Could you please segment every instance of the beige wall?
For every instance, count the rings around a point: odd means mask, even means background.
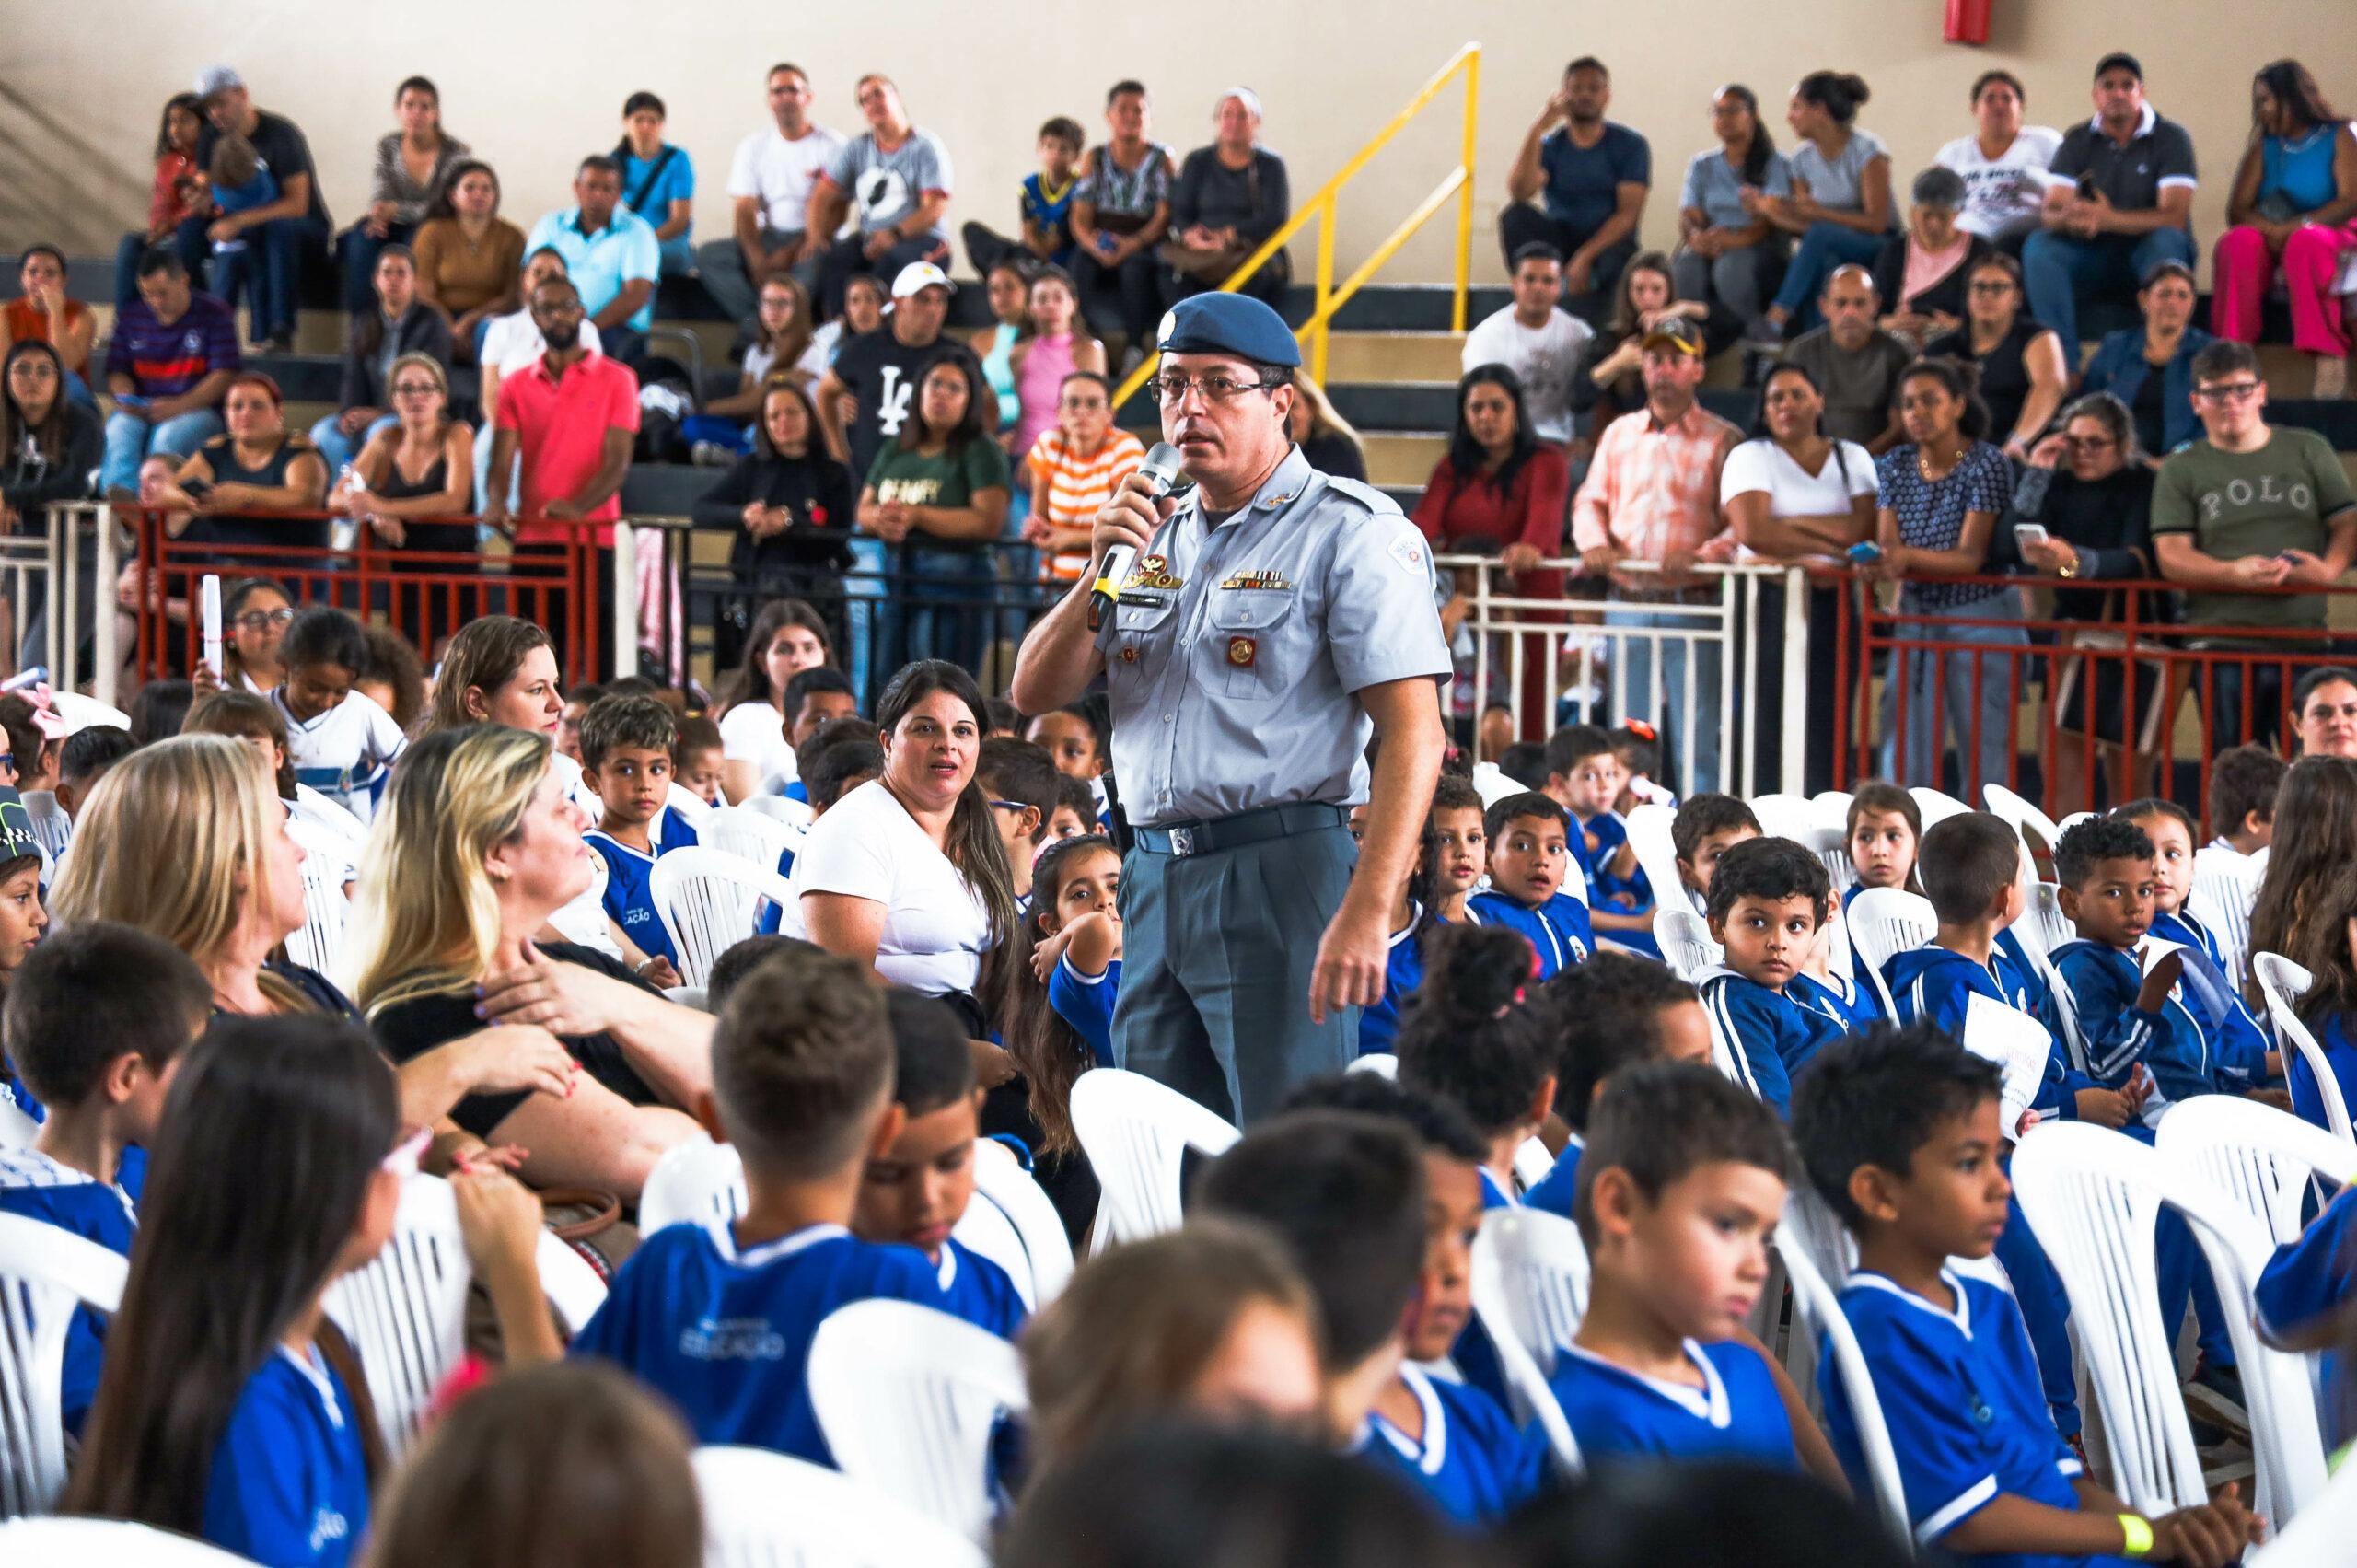
[[[625,94],[650,87],[670,104],[670,135],[696,159],[698,238],[726,233],[726,167],[736,141],[764,122],[761,75],[772,58],[794,58],[812,74],[825,122],[853,127],[852,78],[869,68],[894,74],[918,122],[947,140],[959,175],[952,216],[1006,225],[1039,119],[1064,111],[1097,131],[1104,86],[1134,73],[1157,91],[1156,134],[1184,148],[1206,139],[1211,97],[1234,81],[1254,86],[1269,105],[1263,139],[1289,161],[1297,200],[1314,191],[1461,41],[1485,44],[1479,152],[1476,279],[1498,275],[1492,229],[1508,162],[1566,58],[1592,51],[1617,68],[1615,115],[1650,136],[1657,192],[1644,226],[1649,242],[1671,239],[1678,170],[1708,140],[1705,103],[1730,76],[1759,91],[1782,142],[1781,103],[1793,79],[1819,64],[1860,71],[1875,89],[1861,122],[1893,146],[1900,185],[1968,122],[1964,91],[1979,69],[2005,64],[2026,81],[2032,122],[2063,125],[2087,113],[2086,81],[2095,57],[2119,45],[2142,53],[2155,105],[2189,125],[2203,159],[2196,221],[2205,243],[2215,235],[2247,124],[2247,82],[2256,66],[2286,50],[2305,50],[2328,94],[2357,104],[2346,58],[2357,27],[2351,0],[1993,0],[1998,30],[1985,51],[1940,41],[1941,0],[1645,0],[1613,5],[1212,0],[1167,8],[1063,0],[865,0],[761,7],[692,0],[579,0],[564,7],[475,0],[78,0],[11,29],[0,86],[0,250],[51,238],[76,254],[105,254],[145,210],[159,104],[215,58],[238,65],[262,106],[289,114],[307,131],[338,222],[357,215],[395,80],[414,70],[438,79],[449,126],[502,172],[509,216],[522,225],[563,199],[575,159],[613,143]],[[1341,273],[1354,264],[1453,162],[1460,121],[1453,97],[1392,146],[1346,194],[1339,220]],[[1450,239],[1437,221],[1394,265],[1393,278],[1446,278]]]

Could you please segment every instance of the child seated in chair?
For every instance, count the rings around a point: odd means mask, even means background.
[[[2174,802],[2150,798],[2118,807],[2110,815],[2135,824],[2154,844],[2154,911],[2150,935],[2182,945],[2179,996],[2200,1026],[2214,1059],[2235,1087],[2245,1092],[2278,1083],[2284,1066],[2227,973],[2223,947],[2208,926],[2189,907],[2195,866],[2195,827],[2191,817]],[[2290,1098],[2271,1089],[2260,1098],[2290,1109]]]
[[[1485,1209],[1515,1203],[1515,1152],[1543,1126],[1555,1098],[1555,1051],[1549,1020],[1552,1010],[1543,997],[1525,999],[1531,981],[1529,952],[1513,933],[1493,927],[1450,926],[1430,936],[1426,980],[1408,1008],[1398,1040],[1398,1075],[1402,1086],[1449,1102],[1465,1114],[1485,1141],[1481,1174]]]
[[[1569,864],[1570,817],[1562,805],[1542,792],[1531,791],[1507,796],[1490,806],[1483,819],[1489,843],[1491,889],[1468,899],[1468,919],[1478,923],[1501,925],[1524,936],[1538,957],[1538,980],[1543,981],[1565,967],[1585,960],[1596,946],[1587,907],[1581,900],[1562,891],[1568,875],[1577,874]]]
[[[1919,1546],[2031,1568],[2140,1560],[2212,1564],[2235,1562],[2264,1527],[2242,1507],[2231,1483],[2212,1504],[2148,1519],[2092,1481],[2049,1419],[2023,1315],[2004,1288],[1950,1270],[1950,1258],[1986,1259],[2009,1225],[2010,1185],[2003,1165],[1998,1068],[1925,1024],[1849,1039],[1827,1049],[1796,1087],[1792,1127],[1811,1185],[1856,1236],[1860,1262],[1840,1294],[1840,1306],[1860,1343],[1898,1462],[1907,1513]],[[1828,1432],[1852,1477],[1863,1486],[1868,1474],[1849,1393],[1829,1350],[1817,1364]]]
[[[2289,766],[2279,753],[2264,746],[2247,743],[2220,751],[2212,761],[2209,782],[2212,818],[2221,830],[2205,848],[2230,850],[2246,857],[2270,847],[2275,818],[2275,799]]]
[[[1921,892],[1916,872],[1922,830],[1920,807],[1910,791],[1882,780],[1866,780],[1857,784],[1845,817],[1845,840],[1857,881],[1844,898],[1844,905],[1863,892],[1877,888]]]
[[[1559,729],[1546,743],[1546,795],[1564,807],[1571,819],[1570,850],[1585,880],[1592,926],[1613,942],[1658,958],[1660,953],[1651,933],[1654,897],[1628,839],[1626,825],[1615,809],[1626,778],[1612,735],[1593,725],[1571,725]]]
[[[1553,1108],[1569,1131],[1567,1139],[1548,1175],[1523,1195],[1523,1204],[1572,1219],[1577,1176],[1593,1107],[1613,1075],[1625,1066],[1645,1060],[1673,1060],[1712,1066],[1713,1058],[1710,1026],[1697,990],[1662,964],[1630,955],[1606,952],[1550,980],[1545,989],[1563,1040]]]
[[[1488,869],[1487,837],[1480,795],[1468,777],[1446,772],[1437,779],[1417,867],[1395,902],[1384,993],[1378,1003],[1362,1009],[1359,1055],[1387,1053],[1394,1049],[1402,1008],[1423,982],[1425,937],[1441,924],[1468,923],[1467,900]]]
[[[1804,1005],[1786,993],[1812,952],[1830,899],[1829,877],[1816,854],[1791,840],[1757,837],[1736,844],[1720,858],[1712,884],[1708,915],[1712,936],[1725,951],[1724,964],[1702,979],[1700,988],[1705,1008],[1729,1044],[1744,1085],[1782,1117],[1789,1109],[1792,1082],[1820,1046],[1846,1032],[1846,1025]]]
[[[586,780],[602,806],[598,826],[583,836],[607,864],[609,874],[603,902],[609,918],[625,939],[652,962],[639,972],[652,984],[667,988],[681,984],[672,941],[656,909],[651,885],[653,868],[659,854],[698,843],[696,829],[677,807],[668,805],[679,725],[671,709],[656,698],[629,694],[601,696],[580,722],[580,745]]]

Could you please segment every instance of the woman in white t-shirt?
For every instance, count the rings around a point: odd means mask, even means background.
[[[1777,365],[1765,380],[1752,438],[1732,448],[1722,470],[1721,505],[1747,561],[1837,564],[1850,547],[1874,537],[1879,481],[1873,458],[1857,443],[1832,440],[1822,433],[1823,397],[1810,372],[1796,364]],[[1827,583],[1808,587],[1808,690],[1817,692],[1844,691],[1836,633],[1839,587]],[[1786,614],[1783,580],[1761,582],[1757,647],[1782,649]],[[1834,787],[1830,726],[1811,726],[1805,761],[1809,793]],[[1771,704],[1759,714],[1755,777],[1775,777],[1781,766],[1781,724]]]
[[[785,686],[801,670],[832,662],[832,646],[826,624],[814,608],[801,599],[775,599],[760,607],[746,635],[742,665],[727,678],[719,694],[719,726],[723,747],[723,790],[730,805],[739,804],[773,780],[777,788],[800,777],[784,708]]]
[[[850,792],[815,821],[795,867],[804,924],[810,941],[873,966],[884,981],[940,997],[959,1010],[972,1039],[985,1038],[993,1009],[984,999],[997,989],[985,981],[986,956],[1004,948],[1017,923],[1014,880],[990,801],[974,778],[986,722],[983,699],[970,675],[946,661],[924,660],[904,667],[883,692],[877,716],[885,760],[882,776]],[[1001,1060],[985,1087],[1013,1075],[1012,1062]]]

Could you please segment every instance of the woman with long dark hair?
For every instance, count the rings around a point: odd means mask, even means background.
[[[898,548],[900,589],[911,607],[902,623],[908,649],[921,656],[946,657],[970,669],[981,667],[995,576],[988,547],[1003,531],[1011,495],[1007,456],[990,432],[994,401],[964,356],[945,355],[935,360],[922,376],[897,439],[877,452],[856,507],[859,528]]]
[[[1790,167],[1760,119],[1757,96],[1745,85],[1731,83],[1720,88],[1712,100],[1712,122],[1719,145],[1694,156],[1688,164],[1679,201],[1679,245],[1672,266],[1678,297],[1711,305],[1746,329],[1757,321],[1781,278],[1791,242],[1782,230],[1747,205],[1743,193],[1751,191],[1769,200],[1791,195]]]
[[[816,408],[803,384],[777,373],[760,389],[753,426],[753,453],[741,458],[692,506],[695,528],[730,537],[730,575],[739,592],[828,606],[839,619],[842,597],[842,573],[853,563],[849,545],[858,505],[852,475],[825,448]],[[741,659],[749,638],[725,610],[715,621],[715,664],[725,668]],[[745,600],[737,597],[731,605],[741,615]],[[765,300],[778,279],[763,284]]]
[[[1649,250],[1635,255],[1622,271],[1616,288],[1614,308],[1605,325],[1587,341],[1573,371],[1570,391],[1571,411],[1586,417],[1588,435],[1571,443],[1570,459],[1584,463],[1604,428],[1620,416],[1646,407],[1641,344],[1643,335],[1666,318],[1680,315],[1702,324],[1710,318],[1713,307],[1695,297],[1679,297],[1673,280],[1673,263],[1663,252]]]
[[[2316,924],[2334,888],[2349,878],[2351,863],[2357,863],[2357,763],[2332,757],[2303,757],[2293,763],[2278,791],[2275,805],[2276,835],[2251,915],[2249,952],[2272,952],[2305,962],[2301,956],[2332,935]],[[2263,1002],[2255,979],[2248,981],[2249,1000],[2255,1007]]]
[[[834,632],[809,603],[797,598],[778,598],[762,604],[743,637],[741,662],[722,682],[716,704],[724,747],[724,791],[732,804],[741,801],[772,778],[786,784],[800,775],[789,736],[784,696],[789,680],[802,670],[832,662]]]
[[[430,79],[413,75],[398,84],[393,99],[400,128],[378,139],[372,176],[370,203],[361,221],[338,237],[336,249],[343,263],[345,309],[356,313],[368,308],[377,254],[387,244],[408,244],[445,188],[456,165],[469,155],[468,144],[448,135],[441,123],[438,88]]]
[[[2061,405],[2071,381],[2062,345],[2057,333],[2027,316],[2020,264],[2013,257],[1997,250],[1968,262],[1965,276],[1965,321],[1960,329],[1932,340],[1924,349],[1925,357],[1945,357],[1968,363],[1977,367],[1977,389],[1991,414],[1990,433],[2010,458],[2026,459]]]
[[[452,164],[413,240],[418,297],[447,315],[459,357],[471,362],[492,319],[522,308],[520,272],[526,242],[525,232],[498,215],[502,191],[495,172],[487,163],[470,158]]]
[[[56,348],[45,341],[29,339],[10,344],[0,365],[0,517],[8,532],[41,532],[46,525],[40,509],[54,502],[85,499],[93,494],[95,472],[103,455],[103,435],[98,416],[67,396],[65,366]]]
[[[2218,238],[2213,258],[2212,332],[2220,339],[2254,343],[2260,338],[2265,294],[2280,264],[2290,304],[2294,348],[2313,360],[2313,397],[2338,399],[2348,392],[2347,362],[2352,344],[2338,285],[2343,257],[2357,245],[2357,135],[2325,99],[2310,72],[2298,60],[2285,58],[2260,68],[2252,81],[2252,132],[2228,198],[2228,229]]]

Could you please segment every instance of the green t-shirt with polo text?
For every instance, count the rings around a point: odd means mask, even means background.
[[[991,438],[977,436],[946,452],[932,453],[902,449],[896,441],[886,443],[878,452],[865,481],[879,501],[946,508],[963,508],[972,505],[978,491],[1009,487],[1009,464],[1005,454]],[[909,542],[933,548],[979,548],[986,540],[936,539],[919,529],[911,533]]]
[[[2357,504],[2348,475],[2328,440],[2311,431],[2275,427],[2266,446],[2249,454],[2223,451],[2200,440],[2169,456],[2160,470],[2152,503],[2152,533],[2188,533],[2200,552],[2223,563],[2294,549],[2323,555],[2328,545],[2330,519]],[[2324,595],[2253,595],[2202,589],[2186,592],[2187,621],[2198,625],[2322,629],[2328,608]]]

